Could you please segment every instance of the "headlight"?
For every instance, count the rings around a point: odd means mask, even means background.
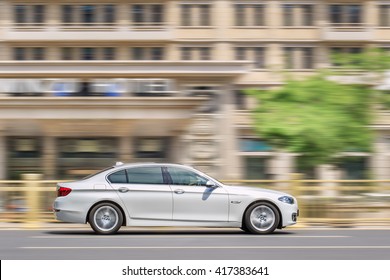
[[[293,198],[289,196],[281,196],[283,197],[279,197],[278,200],[285,203],[290,204],[294,204],[294,198]]]

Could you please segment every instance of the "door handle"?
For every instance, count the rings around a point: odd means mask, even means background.
[[[173,191],[177,194],[183,194],[185,191],[182,189],[177,189]]]
[[[118,190],[119,192],[124,193],[128,192],[130,190],[128,188],[124,187],[120,187]]]

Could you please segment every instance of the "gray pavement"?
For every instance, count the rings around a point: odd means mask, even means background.
[[[56,224],[33,230],[25,229],[21,226],[9,227],[0,227],[0,259],[9,260],[36,259],[40,260],[53,259],[115,259],[119,260],[136,259],[178,259],[182,260],[199,259],[252,259],[275,260],[337,260],[346,259],[357,260],[361,259],[376,260],[382,259],[390,260],[390,229],[331,229],[327,228],[305,229],[293,228],[277,231],[273,234],[262,236],[246,234],[239,229],[171,228],[123,228],[117,235],[101,236],[94,234],[88,226],[70,227]]]

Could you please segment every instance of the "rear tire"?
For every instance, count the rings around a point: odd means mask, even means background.
[[[115,205],[111,203],[105,202],[107,203],[101,203],[93,207],[90,212],[88,219],[89,223],[91,227],[96,233],[101,234],[114,234],[119,230],[123,223],[123,216],[121,210]]]
[[[256,234],[267,234],[271,233],[276,229],[278,225],[280,220],[280,216],[278,211],[276,207],[272,204],[267,202],[258,202],[250,206],[245,213],[244,219],[244,223],[243,227],[244,227],[250,232]]]

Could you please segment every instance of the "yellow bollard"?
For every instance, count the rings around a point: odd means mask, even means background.
[[[42,174],[22,174],[22,178],[24,181],[25,196],[27,203],[27,210],[25,223],[25,227],[30,228],[38,228],[39,218],[40,194],[40,182],[38,181],[42,179]]]

